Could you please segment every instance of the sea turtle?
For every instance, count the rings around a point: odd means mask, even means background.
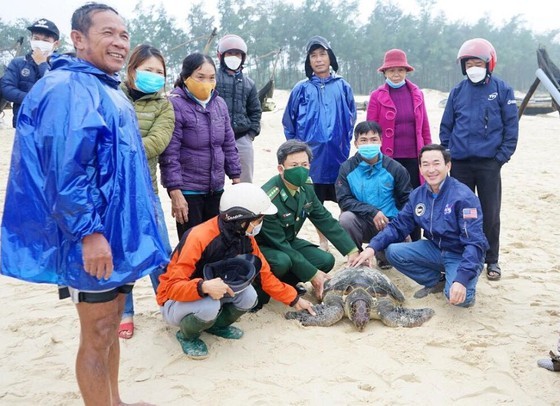
[[[332,326],[346,315],[354,324],[359,331],[363,330],[371,318],[381,320],[385,325],[393,327],[416,327],[421,325],[435,314],[431,308],[415,309],[406,309],[401,306],[405,299],[403,294],[390,279],[379,271],[366,267],[347,267],[336,272],[331,279],[326,282],[324,288],[322,303],[314,306],[317,315],[313,316],[305,310],[287,313],[285,318],[298,320],[305,326]]]

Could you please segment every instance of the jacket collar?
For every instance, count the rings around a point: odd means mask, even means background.
[[[50,59],[51,69],[54,70],[58,69],[63,70],[69,70],[69,71],[85,73],[97,76],[99,80],[116,89],[120,83],[120,79],[118,74],[109,75],[87,61],[81,59],[73,56],[63,54],[61,55],[53,55]]]

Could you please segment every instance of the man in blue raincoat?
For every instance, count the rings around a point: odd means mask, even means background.
[[[353,93],[349,84],[341,77],[334,73],[339,70],[337,60],[327,40],[320,36],[313,36],[309,41],[306,47],[307,54],[305,64],[305,68],[307,79],[296,84],[291,93],[288,102],[282,121],[285,135],[288,140],[295,139],[307,143],[310,147],[314,157],[310,170],[310,174],[317,197],[322,204],[326,200],[337,202],[334,184],[338,176],[340,166],[348,159],[355,121],[357,116]],[[328,241],[319,232],[321,248],[328,249]]]
[[[129,35],[122,19],[113,8],[99,3],[89,3],[74,11],[71,36],[77,57],[62,55],[53,58],[51,71],[36,83],[22,103],[18,117],[2,222],[2,238],[1,242],[2,274],[26,281],[59,285],[61,292],[67,291],[76,305],[81,327],[76,367],[78,384],[85,404],[122,404],[118,388],[119,346],[117,331],[126,296],[135,281],[167,263],[166,253],[158,233],[154,194],[134,110],[120,89],[117,74],[125,62],[130,46]]]

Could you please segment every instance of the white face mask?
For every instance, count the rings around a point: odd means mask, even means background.
[[[485,79],[486,75],[486,68],[478,67],[472,67],[468,69],[467,68],[466,73],[470,81],[475,84],[480,82]]]
[[[32,50],[39,49],[43,54],[47,56],[53,53],[53,43],[47,41],[37,40],[31,40],[30,42]]]
[[[262,222],[255,226],[253,226],[253,229],[250,233],[248,232],[245,233],[247,234],[245,235],[254,237],[261,231],[263,223]]]
[[[234,56],[228,56],[224,57],[224,62],[227,67],[232,70],[235,71],[240,67],[242,61],[240,57]]]

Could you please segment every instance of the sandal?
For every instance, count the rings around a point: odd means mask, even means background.
[[[538,366],[546,369],[552,371],[560,371],[560,355],[555,355],[553,351],[550,351],[549,356],[550,354],[550,359],[542,359],[537,362]]]
[[[127,323],[122,323],[119,325],[118,332],[118,336],[123,339],[131,339],[134,333],[134,323],[132,322],[125,322]]]
[[[488,280],[492,281],[496,281],[501,279],[501,269],[498,263],[494,263],[490,264],[487,264],[486,270],[487,278]]]

